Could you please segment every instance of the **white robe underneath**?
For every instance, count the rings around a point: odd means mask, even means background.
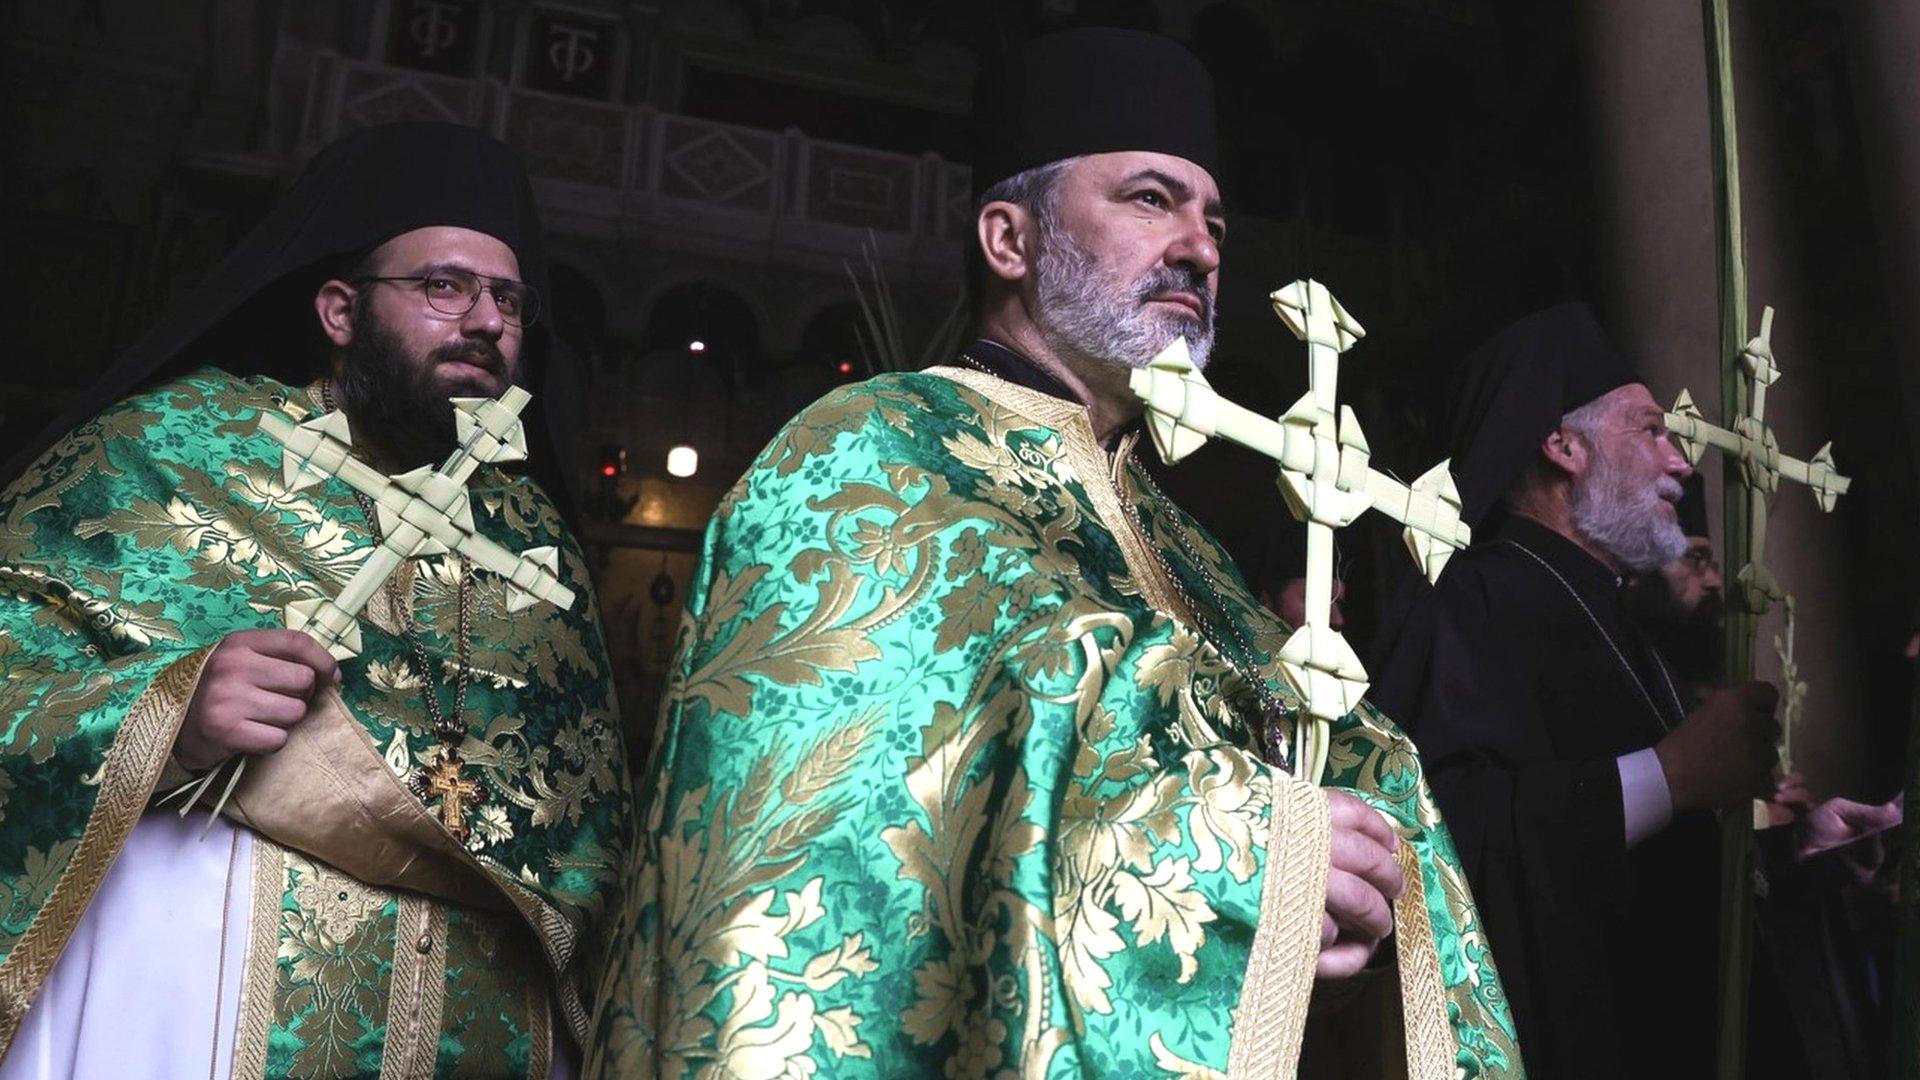
[[[148,810],[136,825],[20,1027],[0,1067],[0,1080],[56,1080],[95,1078],[173,1080],[230,1077],[251,909],[252,833],[220,817],[202,839],[209,817],[198,810],[183,819],[171,809]],[[550,1079],[568,1080],[576,1074],[571,1047],[556,1031]]]
[[[208,814],[150,810],[137,823],[21,1025],[0,1069],[0,1080],[112,1077],[127,1080],[230,1076],[251,905],[251,833],[221,818],[201,840]]]

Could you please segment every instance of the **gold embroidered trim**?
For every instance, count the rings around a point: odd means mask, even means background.
[[[1411,843],[1404,839],[1395,855],[1408,886],[1394,905],[1396,949],[1405,1031],[1409,1080],[1448,1080],[1456,1074],[1453,1037],[1446,1010],[1445,988],[1425,894],[1420,861]]]
[[[496,885],[535,932],[548,961],[550,972],[556,975],[552,996],[578,1045],[585,1045],[590,1035],[592,1017],[581,999],[576,981],[565,976],[578,943],[576,930],[560,913],[521,883],[503,875],[488,875],[489,880]]]
[[[426,891],[446,901],[485,910],[497,896],[533,930],[553,973],[568,972],[581,934],[559,911],[517,880],[510,869],[477,857],[455,841],[387,766],[364,725],[354,719],[335,689],[325,688],[280,751],[254,761],[229,804],[229,816],[258,834],[271,835],[361,883],[405,893]],[[558,978],[561,1013],[580,1042],[587,1038],[590,1018],[572,979]]]
[[[1273,782],[1272,822],[1262,887],[1260,915],[1234,1025],[1227,1074],[1236,1080],[1294,1077],[1297,1067],[1319,949],[1331,844],[1330,812],[1321,790],[1269,766]]]
[[[0,967],[0,1056],[8,1049],[24,1016],[94,896],[106,872],[144,810],[170,754],[174,739],[212,646],[190,653],[163,669],[129,709],[101,767],[99,793],[73,855],[48,898]]]
[[[434,1077],[446,992],[448,914],[444,904],[419,894],[403,893],[397,895],[396,935],[387,1007],[386,1037],[382,1052],[380,1077],[384,1080],[411,1080]]]
[[[1114,475],[1131,452],[1134,436],[1128,436],[1112,459],[1099,446],[1084,407],[971,369],[941,366],[924,372],[961,384],[999,405],[1059,432],[1070,464],[1102,523],[1116,539],[1135,586],[1150,607],[1173,616],[1191,629],[1197,621],[1179,600],[1160,563],[1153,554],[1135,516],[1128,510]]]
[[[552,1007],[544,980],[536,977],[529,979],[527,987],[527,1007],[529,1042],[529,1063],[527,1073],[529,1080],[543,1080],[550,1075],[554,1048],[553,1041],[555,1035],[552,1025]]]
[[[258,834],[254,834],[250,889],[251,899],[248,935],[232,1070],[234,1080],[249,1080],[264,1076],[277,978],[277,958],[287,877],[285,858],[287,850]]]

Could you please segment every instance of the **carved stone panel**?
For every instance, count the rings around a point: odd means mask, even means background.
[[[392,21],[387,34],[387,56],[394,65],[420,71],[452,75],[469,75],[476,71],[484,15],[478,0],[393,0]]]
[[[338,134],[378,124],[401,121],[427,120],[479,124],[479,84],[466,79],[411,72],[368,65],[349,64],[342,76]]]
[[[511,96],[506,126],[506,140],[520,151],[531,175],[613,188],[622,186],[624,164],[628,151],[628,114],[625,110],[579,102],[566,101],[535,93],[517,92]]]
[[[618,66],[621,61],[621,28],[617,22],[563,11],[536,8],[529,17],[524,46],[522,82],[527,87],[551,93],[603,101],[612,98]]]
[[[772,187],[778,144],[777,135],[674,116],[661,116],[659,193],[674,198],[707,202],[736,209],[770,212],[772,208]]]
[[[815,221],[904,233],[913,231],[913,190],[916,172],[914,159],[819,142],[808,145],[806,216]]]

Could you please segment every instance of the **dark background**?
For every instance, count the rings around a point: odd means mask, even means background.
[[[93,379],[246,231],[318,147],[352,128],[399,118],[473,123],[518,147],[535,175],[555,257],[553,322],[580,362],[569,392],[568,465],[583,494],[623,701],[634,728],[648,728],[699,529],[719,495],[785,418],[838,381],[863,377],[880,359],[861,347],[851,276],[884,276],[915,360],[954,303],[967,228],[967,97],[975,68],[1029,34],[1089,22],[1165,31],[1190,43],[1217,78],[1230,217],[1214,385],[1243,404],[1276,415],[1305,389],[1304,351],[1268,311],[1265,293],[1301,276],[1325,281],[1369,333],[1343,361],[1340,392],[1364,421],[1377,465],[1411,479],[1444,455],[1432,435],[1450,374],[1471,344],[1519,314],[1564,298],[1605,296],[1594,116],[1574,8],[1505,0],[889,2],[885,0],[690,0],[680,3],[351,0],[339,3],[85,0],[68,4],[0,3],[0,246],[9,275],[0,301],[11,340],[0,370],[0,449],[10,448]],[[1896,655],[1915,610],[1913,461],[1898,380],[1851,80],[1844,4],[1754,3],[1749,46],[1786,163],[1771,177],[1790,212],[1792,255],[1820,307],[1849,313],[1843,347],[1818,360],[1838,458],[1857,484],[1844,506],[1851,630],[1862,642],[1864,756],[1838,779],[1863,796],[1894,786],[1904,743],[1908,670]],[[1224,539],[1256,586],[1268,590],[1299,570],[1300,530],[1283,511],[1268,463],[1216,446],[1164,484]],[[1407,564],[1393,531],[1373,515],[1341,536],[1351,635],[1364,652],[1385,593]],[[701,451],[695,478],[666,476],[665,450],[683,442]]]

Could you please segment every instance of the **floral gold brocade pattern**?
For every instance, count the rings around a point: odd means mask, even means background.
[[[1034,398],[924,372],[880,378],[835,392],[801,414],[770,444],[715,512],[684,619],[616,932],[616,960],[599,992],[586,1072],[594,1077],[1223,1076],[1236,1043],[1234,1016],[1256,1025],[1306,1003],[1297,982],[1255,1005],[1242,996],[1253,965],[1310,971],[1312,957],[1268,930],[1287,915],[1268,896],[1314,896],[1310,810],[1320,796],[1253,753],[1252,691],[1205,637],[1149,600],[1169,592],[1123,545],[1114,506],[1142,500],[1154,539],[1182,529],[1214,578],[1236,591],[1226,612],[1269,655],[1286,631],[1246,593],[1230,561],[1191,519],[1156,498],[1131,461],[1103,458],[1084,423]],[[1397,821],[1417,859],[1445,1005],[1449,1076],[1518,1076],[1511,1023],[1452,850],[1404,737],[1368,709],[1336,725],[1334,784],[1354,789]]]
[[[139,743],[139,704],[181,662],[238,630],[281,626],[286,602],[337,591],[372,549],[352,493],[336,480],[293,492],[282,481],[280,445],[255,430],[265,409],[305,420],[316,407],[304,391],[207,369],[128,399],[70,433],[0,495],[0,844],[0,981],[28,969],[13,953],[37,934],[66,933],[85,906],[61,903],[60,880],[102,872],[148,797],[172,739],[170,725],[152,753],[152,769],[126,788],[110,763]],[[521,915],[491,915],[432,902],[450,930],[432,979],[443,981],[441,1020],[421,1034],[424,1067],[452,1075],[518,1075],[547,1061],[549,996],[574,1001],[601,977],[601,926],[632,825],[626,767],[586,565],[551,505],[532,484],[497,470],[482,470],[472,486],[479,529],[510,549],[556,544],[561,552],[560,576],[584,598],[569,612],[547,606],[509,616],[500,582],[481,578],[474,599],[475,678],[463,757],[495,795],[470,824],[465,850]],[[288,855],[279,896],[275,964],[267,1031],[255,1076],[379,1074],[396,951],[414,955],[417,942],[397,939],[401,899],[355,881],[350,870]],[[371,614],[362,655],[344,662],[340,697],[379,753],[341,768],[381,770],[404,780],[431,762],[437,747],[393,612]],[[451,661],[456,582],[448,557],[413,559],[403,578],[426,651],[443,667]],[[45,970],[17,985],[5,1005],[24,1010]],[[113,820],[119,830],[105,850],[89,856],[85,839]]]

